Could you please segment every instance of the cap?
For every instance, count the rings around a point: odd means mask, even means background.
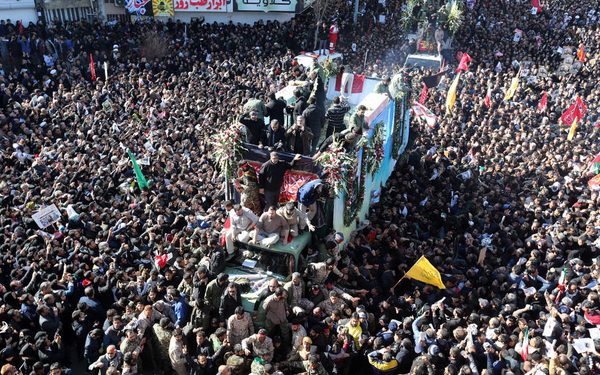
[[[264,329],[260,329],[258,332],[258,334],[262,336],[266,336],[267,334],[267,330],[263,328]]]

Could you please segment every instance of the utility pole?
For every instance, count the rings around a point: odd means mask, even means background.
[[[354,0],[354,5],[353,20],[353,24],[356,24],[357,22],[358,13],[359,7],[359,0]]]

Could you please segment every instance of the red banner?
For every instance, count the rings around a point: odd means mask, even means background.
[[[571,126],[576,118],[580,121],[587,112],[587,108],[579,96],[576,100],[561,116],[561,118],[563,125]]]
[[[468,65],[471,61],[472,60],[470,56],[466,53],[463,53],[461,57],[459,65],[458,64],[457,72],[464,71],[468,71],[469,69]]]
[[[426,100],[427,96],[428,87],[424,83],[423,88],[423,90],[422,90],[419,102],[420,104],[424,104]]]
[[[547,107],[547,93],[548,92],[544,91],[542,98],[538,106],[539,111],[544,113]]]
[[[96,79],[95,67],[92,55],[90,52],[90,63],[91,79],[93,81],[97,80]]]
[[[579,61],[584,64],[586,56],[585,53],[585,47],[582,45],[581,45],[577,52],[577,56]]]
[[[279,202],[283,203],[297,200],[297,193],[300,187],[306,183],[310,181],[319,178],[315,174],[307,172],[294,170],[287,170],[284,175],[284,180],[280,192]],[[256,170],[257,176],[262,163],[245,161],[250,165]]]

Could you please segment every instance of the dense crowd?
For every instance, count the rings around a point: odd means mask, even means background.
[[[476,2],[455,39],[455,48],[472,55],[471,69],[462,76],[456,105],[451,115],[444,115],[445,96],[453,74],[444,75],[423,103],[439,117],[435,129],[412,124],[414,142],[365,222],[341,252],[334,237],[319,256],[307,256],[308,272],[292,274],[286,281],[270,280],[250,313],[241,308],[240,288],[223,271],[227,250],[218,239],[227,216],[245,209],[224,201],[223,180],[211,157],[210,135],[238,121],[257,120],[244,105],[257,100],[269,105],[271,95],[291,80],[311,75],[293,64],[294,53],[313,48],[314,23],[304,14],[285,24],[270,22],[246,26],[193,23],[186,29],[182,23],[74,24],[46,28],[29,24],[21,34],[15,23],[0,23],[0,114],[1,154],[0,365],[2,374],[94,373],[99,374],[328,374],[353,372],[399,374],[588,374],[600,371],[598,272],[599,193],[589,190],[590,160],[600,152],[598,123],[600,31],[596,1],[551,1],[534,15],[529,2]],[[352,70],[382,77],[396,70],[408,44],[401,38],[400,1],[387,4],[386,23],[378,23],[379,2],[369,2],[357,27],[349,26],[351,6],[339,8],[340,48]],[[442,274],[445,290],[400,277],[423,254]],[[578,94],[589,108],[572,141],[566,141],[568,127],[557,123],[560,115]],[[41,231],[31,217],[40,207],[58,205],[64,217],[56,224]],[[150,187],[140,190],[125,150],[135,153]],[[423,77],[433,72],[414,69],[404,72],[411,77],[417,99]],[[509,102],[502,99],[516,73],[521,72],[519,92]],[[154,59],[150,37],[167,45],[168,56]],[[302,142],[287,142],[285,147],[316,151],[310,138],[298,136]],[[277,148],[270,123],[256,141]],[[252,215],[286,215],[287,205],[275,213],[251,206]],[[95,56],[97,81],[91,81],[89,54]],[[542,112],[537,107],[544,91],[548,93],[548,108]],[[584,44],[587,58],[578,64],[574,53]],[[488,85],[492,93],[490,108],[484,103]],[[105,81],[102,65],[106,60],[110,79]]]

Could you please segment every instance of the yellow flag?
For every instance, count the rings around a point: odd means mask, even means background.
[[[446,112],[447,114],[451,112],[454,105],[456,99],[457,89],[461,72],[459,72],[450,87],[447,94],[446,103]]]
[[[433,285],[441,289],[445,289],[445,286],[442,281],[441,276],[439,272],[428,260],[425,256],[422,256],[411,268],[406,274],[405,276],[428,284]]]
[[[519,73],[517,73],[517,76],[512,79],[511,84],[508,90],[505,95],[504,100],[507,101],[511,99],[513,97],[517,90],[519,82]]]
[[[574,137],[576,130],[577,126],[578,118],[579,117],[575,116],[574,120],[570,128],[567,139],[569,141],[571,141]]]

